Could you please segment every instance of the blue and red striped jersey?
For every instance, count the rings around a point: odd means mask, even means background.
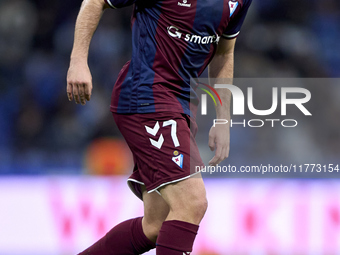
[[[120,8],[134,3],[134,10],[132,22],[132,58],[121,70],[113,89],[111,105],[111,111],[119,113],[148,113],[164,111],[178,112],[191,115],[190,110],[190,102],[198,103],[198,99],[194,90],[190,85],[190,79],[199,77],[211,60],[221,37],[229,39],[235,38],[239,32],[252,0],[114,0],[104,0],[113,8]]]

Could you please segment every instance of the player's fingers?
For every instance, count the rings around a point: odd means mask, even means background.
[[[78,104],[80,103],[78,88],[78,84],[73,84],[73,94],[75,102]]]
[[[213,136],[209,136],[209,138],[208,145],[211,151],[214,151],[215,149],[215,138]]]
[[[80,102],[83,106],[84,105],[86,104],[85,95],[85,84],[80,84],[78,87]]]
[[[225,147],[223,146],[221,146],[221,152],[218,158],[217,159],[216,165],[217,164],[218,164],[222,162],[225,158],[226,152],[225,151]]]
[[[73,87],[71,83],[68,83],[67,86],[67,92],[68,100],[71,101],[73,100],[72,91],[73,88],[71,87]]]
[[[225,154],[225,159],[229,157],[230,150],[230,146],[229,145],[226,147]]]
[[[222,151],[218,164],[220,163],[227,158],[227,148],[224,146],[222,150]]]
[[[215,156],[209,161],[209,165],[213,165],[214,166],[220,162],[222,157],[222,151],[223,147],[217,144],[216,143],[216,147]]]
[[[92,93],[92,83],[88,83],[90,84],[86,84],[85,87],[85,97],[87,101],[90,101]]]
[[[215,156],[209,161],[209,165],[212,166],[216,166],[217,165],[217,161],[218,161],[216,156]]]

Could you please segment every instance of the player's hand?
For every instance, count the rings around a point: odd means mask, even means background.
[[[209,146],[212,151],[216,150],[215,151],[215,156],[209,161],[209,165],[211,166],[215,166],[225,159],[229,156],[230,144],[230,128],[229,124],[216,124],[215,126],[211,127],[209,134]]]
[[[83,105],[87,104],[85,100],[90,101],[91,96],[92,92],[92,77],[89,68],[87,64],[80,61],[71,60],[70,66],[68,70],[67,77],[67,95],[70,102],[74,99],[77,104],[81,103]]]

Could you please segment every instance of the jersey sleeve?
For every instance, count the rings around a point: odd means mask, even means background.
[[[124,7],[129,6],[135,3],[137,1],[135,0],[105,0],[105,1],[111,8],[115,9]]]
[[[231,39],[235,38],[239,35],[240,31],[241,28],[244,21],[250,5],[252,1],[253,0],[244,0],[244,3],[240,10],[230,21],[225,31],[223,32],[222,37],[227,39]]]

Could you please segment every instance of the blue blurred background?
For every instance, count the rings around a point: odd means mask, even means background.
[[[93,99],[84,107],[68,102],[66,95],[66,77],[72,45],[75,20],[81,1],[77,0],[62,1],[24,0],[1,0],[0,6],[0,175],[83,174],[88,166],[86,156],[94,141],[103,137],[121,138],[109,111],[110,98],[112,87],[123,64],[129,60],[131,53],[130,38],[130,22],[131,8],[106,11],[91,44],[89,63],[92,72],[94,85]],[[276,0],[254,1],[237,42],[235,72],[235,77],[338,77],[340,73],[340,51],[339,47],[340,33],[340,2],[335,0],[312,1]],[[338,126],[330,125],[317,139],[322,140],[319,149],[336,155],[340,153],[338,144],[340,140]],[[339,104],[340,90],[339,86],[326,86],[317,92],[319,101],[326,100],[332,116],[339,116]],[[123,164],[115,161],[106,163],[106,169],[100,173],[110,173],[108,165]],[[268,148],[264,145],[259,148],[259,154],[265,155]],[[260,139],[264,131],[260,130],[254,134]],[[314,135],[318,133],[319,126],[315,125]],[[235,146],[235,154],[241,153]]]

